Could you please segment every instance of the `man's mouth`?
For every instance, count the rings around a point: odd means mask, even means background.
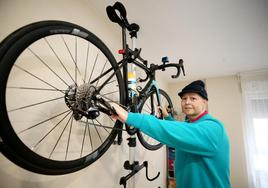
[[[191,110],[193,108],[189,107],[186,107],[183,109],[187,110]]]

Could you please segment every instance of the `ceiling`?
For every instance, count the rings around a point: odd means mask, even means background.
[[[126,8],[129,22],[134,22],[140,25],[141,29],[138,35],[137,47],[142,48],[142,52],[141,56],[150,62],[160,64],[162,56],[168,56],[171,62],[177,62],[181,57],[185,62],[186,77],[182,80],[199,79],[239,74],[238,73],[268,68],[268,0],[262,0],[255,1],[251,0],[226,0],[222,1],[208,0],[145,0],[120,0]],[[112,0],[89,0],[92,6],[95,6],[101,16],[106,16],[105,8],[109,5],[113,5],[116,1]],[[168,82],[177,82],[178,80],[173,80],[166,74],[175,74],[174,69],[158,75]]]

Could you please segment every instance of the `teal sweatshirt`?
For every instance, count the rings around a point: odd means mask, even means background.
[[[151,115],[134,113],[129,113],[126,123],[139,129],[146,134],[162,143],[174,148],[175,148],[175,172],[177,188],[230,188],[229,175],[229,141],[225,130],[223,124],[208,114],[204,115],[196,121],[192,122],[179,122],[170,117],[165,120],[161,120]]]

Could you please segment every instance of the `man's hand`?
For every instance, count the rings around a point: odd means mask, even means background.
[[[166,109],[167,108],[164,108],[160,106],[157,107],[158,109],[159,114],[163,113],[162,114],[163,118],[170,116],[169,115]]]
[[[122,121],[120,122],[125,123],[128,117],[128,112],[117,104],[115,103],[110,103],[110,104],[115,110],[117,114],[115,114],[111,115],[112,119]]]

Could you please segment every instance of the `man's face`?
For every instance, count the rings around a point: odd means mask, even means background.
[[[182,95],[181,105],[183,113],[185,113],[189,119],[193,119],[202,113],[206,110],[207,100],[204,99],[199,95],[195,93],[186,93]]]

